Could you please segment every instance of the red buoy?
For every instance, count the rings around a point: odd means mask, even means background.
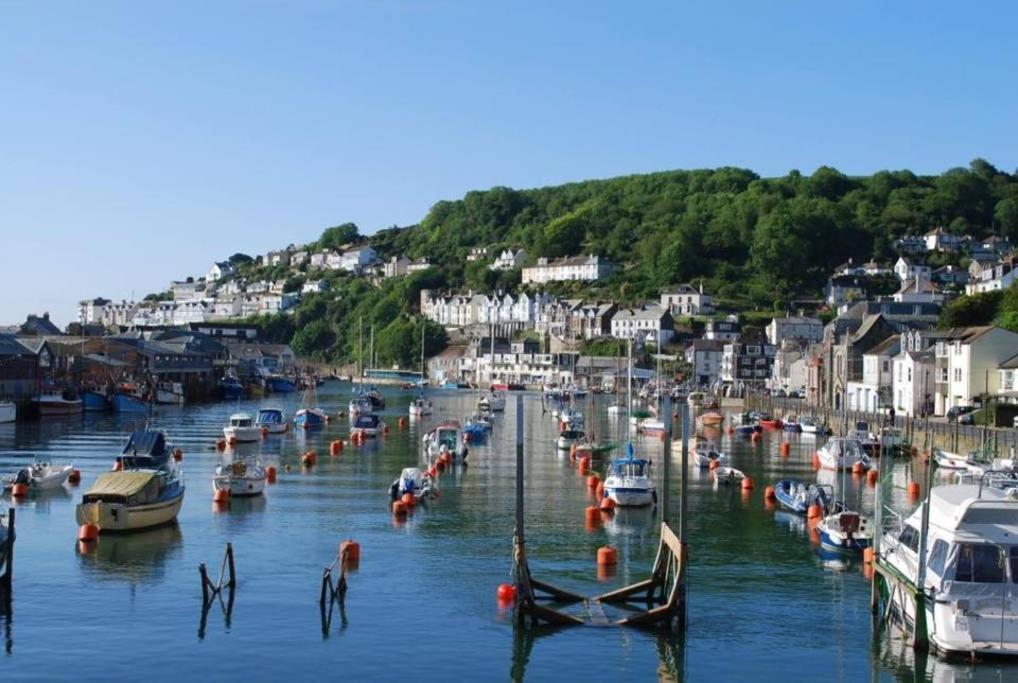
[[[79,527],[78,537],[78,541],[85,542],[92,542],[98,539],[99,533],[99,528],[97,525],[89,523]]]
[[[516,586],[506,583],[498,585],[497,592],[497,598],[499,602],[508,603],[515,602],[517,595],[517,590]]]
[[[597,554],[597,565],[613,565],[617,564],[617,550],[611,546],[605,546],[598,549]]]

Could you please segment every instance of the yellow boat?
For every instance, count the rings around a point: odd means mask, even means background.
[[[168,523],[176,519],[182,505],[185,487],[176,472],[160,469],[140,469],[106,472],[100,475],[90,489],[83,495],[81,504],[76,507],[76,515],[79,526],[92,524],[98,527],[100,533],[111,531],[115,532],[134,531],[153,527]]]

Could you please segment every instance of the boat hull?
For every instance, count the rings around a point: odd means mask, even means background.
[[[147,412],[149,409],[149,404],[145,401],[138,397],[122,393],[114,394],[112,403],[114,411],[123,413],[126,412]]]
[[[251,427],[227,427],[223,429],[224,437],[229,441],[240,443],[246,443],[255,442],[261,439],[261,428],[256,426]]]
[[[82,394],[83,406],[84,410],[88,412],[105,412],[111,409],[110,403],[105,394],[95,391],[87,391]]]
[[[175,393],[164,390],[157,390],[157,403],[164,405],[183,405],[185,401],[183,396]]]
[[[224,490],[229,492],[231,497],[250,497],[260,495],[264,492],[266,481],[265,475],[258,477],[248,477],[216,476],[213,480],[213,490]]]
[[[621,487],[605,485],[605,496],[613,500],[616,506],[625,507],[641,507],[652,505],[655,501],[656,496],[653,489]]]
[[[291,380],[282,378],[270,378],[267,383],[269,390],[275,393],[293,393],[296,389],[295,385]]]
[[[305,410],[301,410],[295,415],[294,422],[295,426],[304,429],[309,429],[322,428],[325,424],[325,417],[319,413]]]
[[[11,423],[15,421],[17,412],[15,403],[0,403],[0,424],[5,423]]]
[[[155,527],[172,522],[177,518],[183,501],[184,492],[182,488],[178,495],[167,500],[140,506],[129,506],[117,503],[110,503],[102,501],[79,504],[76,509],[76,516],[78,525],[93,524],[99,527],[100,533],[115,532],[130,532]]]
[[[284,434],[288,429],[288,425],[284,422],[279,423],[256,423],[256,426],[260,429],[265,429],[270,434]]]
[[[52,416],[73,415],[80,414],[83,410],[83,403],[80,399],[73,401],[38,401],[37,404],[38,411],[41,416]]]

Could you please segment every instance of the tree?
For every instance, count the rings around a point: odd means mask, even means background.
[[[290,344],[297,356],[324,359],[328,358],[328,351],[335,341],[335,335],[329,324],[324,320],[319,319],[311,322],[296,331]]]
[[[335,249],[360,239],[359,230],[356,224],[349,222],[336,226],[330,227],[324,230],[318,242],[319,249]]]
[[[236,253],[229,257],[228,262],[235,266],[239,266],[253,262],[254,260],[251,256],[241,253]]]
[[[1018,199],[1012,197],[1001,200],[997,203],[994,210],[994,226],[998,235],[1008,238],[1013,243],[1018,242]]]
[[[962,296],[948,303],[942,311],[939,323],[939,327],[943,329],[958,327],[964,327],[986,325],[991,323],[997,315],[1004,293],[998,290],[967,296]]]

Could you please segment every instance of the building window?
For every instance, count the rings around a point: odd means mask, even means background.
[[[962,380],[962,375],[961,368],[955,368],[954,373],[954,381],[959,382]]]

